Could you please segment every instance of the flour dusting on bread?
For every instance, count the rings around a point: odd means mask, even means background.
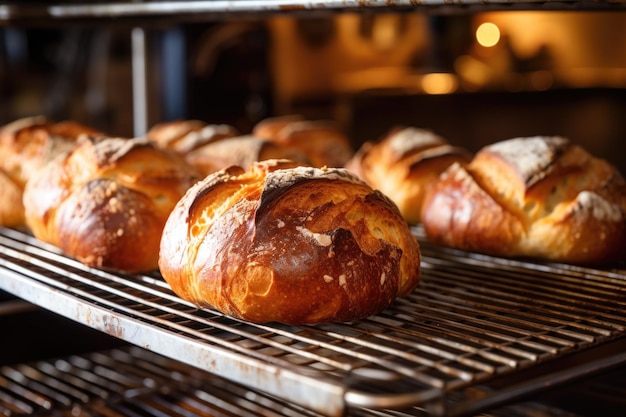
[[[528,187],[540,180],[548,174],[549,168],[557,158],[569,145],[568,139],[558,136],[548,137],[536,136],[525,138],[515,138],[496,143],[486,147],[485,151],[500,155],[507,163],[515,167],[515,169],[521,176]]]

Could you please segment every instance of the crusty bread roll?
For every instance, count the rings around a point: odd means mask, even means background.
[[[22,202],[23,188],[19,185],[8,175],[2,170],[0,170],[0,226],[11,227],[21,227],[25,225],[24,214],[24,208]]]
[[[225,124],[211,124],[198,120],[176,120],[155,124],[146,134],[146,138],[161,148],[172,150],[180,154],[184,155],[193,150],[206,144],[226,138],[239,136],[240,134],[237,129],[232,126]]]
[[[159,267],[162,275],[180,297],[201,306],[213,307],[228,315],[254,322],[279,322],[294,324],[357,320],[381,311],[397,297],[407,295],[417,286],[420,275],[420,254],[418,244],[395,205],[381,193],[372,189],[346,170],[297,167],[290,161],[265,161],[254,165],[246,171],[239,167],[230,167],[207,177],[190,189],[173,210],[165,226],[161,243]]]
[[[252,136],[237,136],[205,144],[187,153],[185,156],[186,161],[200,172],[204,176],[232,165],[236,165],[246,169],[256,162],[272,159],[289,159],[301,165],[309,165],[311,164],[304,154],[295,149],[278,145],[278,144]]]
[[[626,186],[623,178],[616,168],[604,160],[592,156],[582,148],[561,137],[527,137],[503,141],[483,148],[466,168],[456,163],[448,169],[426,197],[422,218],[425,231],[430,240],[441,245],[505,256],[518,256],[539,258],[578,264],[597,264],[609,262],[622,258],[626,247]]]
[[[446,140],[430,131],[411,127],[393,129],[379,142],[366,142],[348,162],[345,167],[352,171],[374,188],[380,190],[396,203],[405,219],[412,224],[419,223],[424,196],[429,187],[437,180],[440,174],[454,162],[462,164],[468,163],[471,159],[471,153],[461,148],[450,145]]]
[[[329,121],[316,120],[318,121],[305,120],[299,116],[281,116],[283,117],[268,118],[258,123],[252,130],[252,135],[264,139],[272,141],[282,146],[296,149],[304,154],[309,159],[314,167],[343,167],[353,154],[349,139],[336,124]]]
[[[0,225],[10,227],[21,227],[25,226],[24,211],[22,203],[22,195],[24,187],[27,181],[31,177],[47,163],[61,153],[65,152],[75,146],[77,138],[82,134],[98,134],[96,130],[73,121],[67,121],[55,123],[42,116],[37,116],[17,120],[0,128],[0,169],[3,173],[1,181],[3,185],[0,189]]]
[[[304,154],[296,149],[280,145],[276,143],[250,135],[242,136],[234,127],[224,124],[215,125],[196,120],[178,120],[156,124],[147,132],[146,138],[161,148],[173,150],[184,157],[188,164],[197,169],[202,176],[215,172],[231,165],[237,165],[245,168],[249,167],[252,163],[269,159],[290,159],[306,165],[312,164]]]
[[[132,272],[157,269],[159,244],[164,224],[173,207],[191,185],[198,180],[197,174],[175,153],[159,149],[142,139],[98,138],[83,136],[77,146],[69,152],[61,155],[47,165],[30,179],[24,191],[24,203],[26,220],[35,237],[58,247],[65,253],[89,266]]]

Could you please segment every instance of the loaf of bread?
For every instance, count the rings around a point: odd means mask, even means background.
[[[348,162],[345,167],[352,171],[371,186],[381,191],[397,204],[404,218],[411,224],[418,224],[421,219],[421,210],[425,193],[444,170],[454,163],[467,164],[471,159],[471,153],[461,148],[450,145],[446,140],[430,131],[411,127],[393,129],[381,140],[377,142],[366,142]]]
[[[212,142],[231,137],[239,136],[240,134],[237,129],[232,126],[225,124],[211,124],[198,120],[176,120],[155,124],[146,134],[146,138],[160,148],[172,150],[182,155],[185,155],[195,149]]]
[[[307,159],[305,155],[296,149],[283,146],[272,142],[248,135],[226,138],[222,140],[211,142],[192,150],[185,155],[185,159],[189,164],[195,168],[204,176],[233,165],[239,166],[246,169],[256,162],[272,159],[288,159],[293,161],[300,165],[311,165],[311,162]]]
[[[25,223],[22,199],[23,190],[27,181],[47,163],[60,154],[67,151],[75,146],[77,138],[82,134],[98,134],[96,130],[73,121],[67,121],[55,123],[42,116],[19,119],[0,128],[0,166],[2,187],[0,189],[0,225],[8,227],[23,227]]]
[[[577,264],[602,264],[623,258],[626,245],[626,187],[624,179],[617,169],[605,160],[593,156],[581,147],[562,137],[527,137],[503,141],[483,148],[466,167],[456,164],[443,173],[439,182],[429,191],[423,209],[422,220],[427,237],[434,243],[457,248],[505,256],[538,258]]]
[[[65,253],[89,266],[130,272],[149,271],[157,268],[159,247],[162,230],[168,216],[178,200],[200,177],[175,153],[159,149],[144,139],[131,139],[102,137],[97,139],[86,135],[79,139],[79,144],[69,152],[58,156],[29,180],[24,191],[24,202],[26,221],[35,237],[58,247]]]
[[[196,169],[203,176],[207,175],[232,165],[236,165],[245,168],[249,167],[252,163],[270,159],[290,159],[304,165],[312,164],[303,153],[296,149],[250,135],[241,135],[234,127],[224,124],[215,125],[196,120],[178,120],[169,122],[160,123],[151,128],[146,135],[147,139],[161,148],[172,150],[183,156],[187,163]]]
[[[316,121],[306,120],[299,116],[284,116],[282,117],[269,118],[260,122],[253,128],[252,135],[264,139],[272,141],[282,146],[295,149],[304,154],[314,167],[343,167],[352,156],[353,152],[349,139],[336,124],[329,121]]]
[[[305,324],[356,320],[380,312],[397,297],[407,295],[417,286],[420,276],[420,254],[418,244],[395,205],[381,193],[372,189],[345,169],[297,167],[291,161],[273,161],[254,164],[248,171],[235,166],[212,174],[192,187],[179,202],[166,223],[161,243],[159,267],[164,278],[179,296],[200,306],[212,307],[230,316],[253,322],[281,322],[291,324]]]
[[[0,226],[17,228],[25,226],[24,213],[24,208],[22,202],[23,188],[16,183],[13,179],[2,170],[0,170]]]

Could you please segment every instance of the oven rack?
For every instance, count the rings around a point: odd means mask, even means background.
[[[289,402],[243,386],[138,347],[129,346],[120,348],[83,353],[8,365],[0,367],[0,415],[16,417],[26,416],[37,417],[155,417],[159,416],[178,417],[233,416],[298,417],[323,417],[322,415]],[[526,401],[481,414],[482,417],[533,417],[544,415],[555,417],[582,417],[564,409],[560,405],[537,401]],[[612,372],[608,377],[589,381],[584,387],[575,387],[569,392],[601,400],[606,404],[622,404],[624,377]],[[426,411],[408,414],[400,411],[360,410],[351,410],[350,417],[429,417]]]
[[[232,319],[209,309],[199,309],[177,297],[158,274],[130,275],[90,269],[20,231],[0,228],[0,289],[68,318],[154,352],[325,415],[343,415],[350,409],[397,409],[425,407],[434,415],[461,415],[486,409],[544,387],[626,363],[626,354],[620,343],[626,327],[626,273],[623,269],[605,270],[509,260],[431,247],[415,229],[422,246],[422,282],[414,294],[398,300],[384,312],[358,322],[309,326],[259,325]],[[515,384],[497,384],[500,378],[511,378]],[[593,353],[608,346],[601,356]],[[565,368],[552,366],[563,360]]]

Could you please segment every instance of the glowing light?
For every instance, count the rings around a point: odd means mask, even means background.
[[[477,29],[475,33],[476,39],[481,46],[486,47],[493,47],[499,42],[500,38],[500,31],[497,25],[493,23],[487,22],[481,24]]]
[[[455,60],[454,67],[457,72],[466,82],[470,83],[474,86],[479,87],[486,85],[489,81],[491,74],[490,68],[484,63],[469,55],[462,55]]]
[[[431,73],[423,76],[422,81],[422,89],[428,94],[448,94],[453,92],[457,89],[458,82],[455,75],[448,73]]]

